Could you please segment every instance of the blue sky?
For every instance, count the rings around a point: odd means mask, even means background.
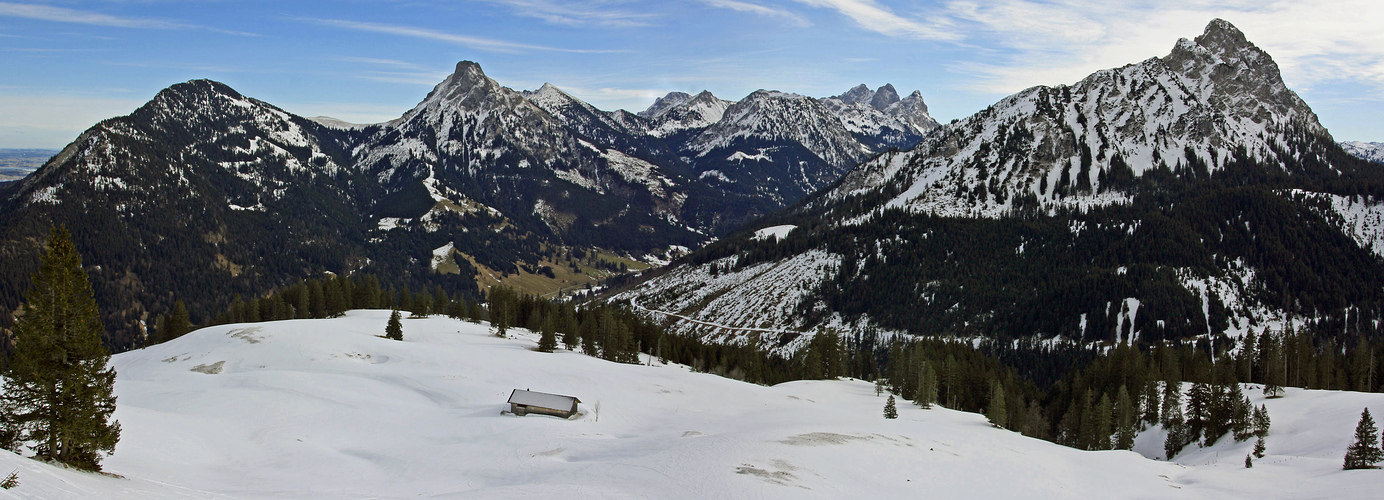
[[[61,147],[100,119],[129,113],[164,87],[198,77],[223,81],[243,93],[305,116],[327,115],[361,123],[393,119],[414,105],[462,59],[475,60],[501,85],[530,90],[548,81],[601,108],[640,110],[668,91],[708,91],[734,101],[761,87],[818,96],[836,95],[860,82],[873,87],[892,82],[902,94],[919,89],[938,120],[965,117],[1006,95],[1034,85],[1072,83],[1090,72],[1167,54],[1178,38],[1197,36],[1213,17],[1233,22],[1280,63],[1288,84],[1303,96],[1338,140],[1384,140],[1384,0],[993,0],[713,0],[645,1],[599,0],[377,1],[141,0],[80,1],[0,0],[0,147]]]

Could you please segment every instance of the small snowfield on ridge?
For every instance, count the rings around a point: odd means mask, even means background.
[[[884,400],[868,381],[795,381],[767,388],[644,359],[644,365],[618,364],[563,350],[551,354],[533,351],[538,335],[514,328],[512,338],[494,338],[486,326],[439,317],[404,320],[404,342],[380,338],[390,311],[367,310],[332,319],[210,326],[163,344],[113,356],[122,440],[104,465],[108,475],[77,473],[0,451],[0,473],[18,469],[20,486],[0,492],[0,498],[323,498],[514,498],[535,495],[599,498],[1047,498],[1376,497],[1384,471],[1341,471],[1340,461],[1362,407],[1384,415],[1384,394],[1292,390],[1267,404],[1273,421],[1266,457],[1243,469],[1244,444],[1225,438],[1215,448],[1185,450],[1178,463],[1152,460],[1130,451],[1084,452],[991,427],[981,415],[936,408],[927,411],[901,400],[896,421],[882,418]],[[506,397],[517,388],[579,397],[581,414],[571,419],[504,415]]]

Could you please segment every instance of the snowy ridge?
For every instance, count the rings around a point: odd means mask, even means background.
[[[1340,146],[1348,153],[1359,158],[1376,163],[1384,164],[1384,143],[1378,142],[1370,142],[1349,141],[1345,142],[1341,142]]]
[[[279,200],[291,186],[322,176],[334,179],[346,170],[312,129],[316,124],[254,99],[248,98],[219,83],[206,80],[194,80],[167,88],[129,116],[105,120],[86,132],[25,181],[13,197],[26,198],[32,203],[55,203],[69,186],[88,186],[117,201],[128,216],[145,211],[151,197],[216,198],[221,194],[202,191],[185,170],[189,164],[215,165],[243,182],[239,195],[222,206],[261,206],[263,201]],[[150,169],[145,159],[132,157],[128,144],[139,144],[145,151],[162,151],[178,160],[166,170]],[[180,141],[164,141],[168,137],[184,138]]]
[[[1188,150],[1215,171],[1241,146],[1251,158],[1272,163],[1282,156],[1305,154],[1288,150],[1287,134],[1294,130],[1324,136],[1328,134],[1305,103],[1283,84],[1276,64],[1232,26],[1217,19],[1194,41],[1182,39],[1168,56],[1095,73],[1072,86],[1035,87],[1006,98],[975,115],[942,128],[901,159],[867,164],[851,172],[840,187],[826,196],[829,201],[888,187],[896,193],[886,206],[949,214],[994,217],[1010,211],[1025,197],[1047,208],[1077,205],[1099,206],[1123,202],[1124,196],[1101,196],[1103,175],[1122,162],[1137,177],[1152,169],[1183,164]],[[1090,158],[1090,168],[1081,170],[1083,154]]]
[[[686,131],[703,129],[721,121],[725,112],[733,103],[718,98],[707,91],[703,91],[696,96],[683,99],[684,93],[672,93],[658,101],[645,112],[654,121],[649,127],[649,134],[658,137],[668,137]],[[668,105],[660,109],[654,109],[662,105]]]
[[[805,96],[782,92],[759,90],[725,110],[723,119],[698,136],[687,146],[700,157],[715,149],[733,147],[738,141],[750,138],[768,141],[791,140],[799,143],[829,164],[838,165],[859,161],[870,151],[858,143],[833,115],[816,100]]]

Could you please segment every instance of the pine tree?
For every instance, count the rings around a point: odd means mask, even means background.
[[[1106,450],[1111,449],[1111,437],[1113,433],[1112,427],[1113,413],[1113,405],[1109,397],[1108,393],[1103,393],[1096,407],[1095,436],[1095,440],[1092,444],[1094,450]]]
[[[1261,435],[1257,437],[1252,453],[1255,458],[1263,458],[1266,450],[1266,446],[1264,436]]]
[[[898,416],[894,395],[890,395],[885,405],[883,413],[885,419],[896,419]]]
[[[1135,428],[1135,412],[1126,387],[1122,385],[1119,390],[1116,402],[1116,441],[1115,448],[1125,450],[1132,449],[1137,432]]]
[[[1346,470],[1372,468],[1374,464],[1384,459],[1384,452],[1375,443],[1379,441],[1380,437],[1374,421],[1367,408],[1363,411],[1355,432],[1355,441],[1348,447],[1345,457],[1343,468]]]
[[[492,301],[491,305],[490,318],[493,330],[493,335],[503,338],[507,337],[508,321],[508,312],[506,303],[497,301]]]
[[[1286,377],[1282,344],[1276,336],[1266,332],[1263,336],[1261,342],[1265,347],[1260,354],[1263,361],[1264,381],[1263,394],[1269,398],[1275,398],[1282,397]]]
[[[936,372],[933,368],[931,363],[925,361],[923,365],[920,386],[918,393],[918,399],[915,400],[918,405],[929,410],[937,399],[938,391],[938,380]]]
[[[992,425],[999,428],[1006,428],[1008,413],[1005,406],[1005,390],[1002,383],[995,379],[992,383],[992,391],[987,417]]]
[[[4,394],[0,396],[0,412],[6,416],[3,432],[12,450],[20,444],[29,444],[38,457],[54,460],[82,469],[99,471],[102,452],[111,453],[120,437],[120,424],[110,419],[117,399],[112,393],[116,372],[107,366],[109,354],[101,342],[103,328],[87,275],[81,266],[81,260],[64,227],[55,227],[38,270],[32,277],[22,316],[13,324],[14,348],[4,382]]]
[[[541,329],[540,327],[541,335],[538,346],[538,350],[542,352],[553,352],[557,347],[557,341],[555,324],[555,318],[550,314],[543,319]]]
[[[569,350],[575,350],[580,344],[580,340],[578,336],[579,326],[576,321],[574,312],[568,307],[564,307],[561,312],[560,317],[563,345]]]
[[[1200,440],[1210,418],[1210,407],[1212,399],[1212,393],[1208,384],[1198,382],[1193,384],[1188,393],[1188,401],[1186,417],[1187,442],[1194,442]]]
[[[185,304],[182,300],[177,300],[167,319],[167,333],[161,333],[163,341],[173,340],[187,333],[191,330],[191,326],[188,311]]]
[[[1247,454],[1245,458],[1245,468],[1252,468],[1253,466],[1251,454]]]
[[[467,320],[472,323],[479,323],[482,319],[483,312],[479,303],[468,300],[466,306],[466,312]]]
[[[1165,406],[1165,420],[1163,424],[1166,434],[1164,446],[1166,459],[1170,460],[1179,453],[1188,442],[1186,429],[1180,404],[1177,400],[1181,398],[1174,397],[1170,406]]]
[[[385,332],[385,337],[394,340],[403,340],[402,332],[401,317],[399,310],[393,310],[388,321]]]
[[[1255,435],[1262,437],[1266,436],[1268,434],[1271,423],[1271,421],[1267,412],[1266,405],[1261,405],[1260,407],[1254,410],[1253,419]]]

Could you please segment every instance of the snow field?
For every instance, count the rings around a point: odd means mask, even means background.
[[[899,420],[882,419],[883,398],[865,381],[801,381],[765,387],[690,371],[681,365],[619,365],[569,352],[535,353],[536,336],[520,329],[510,340],[490,336],[486,326],[442,318],[404,319],[404,342],[380,339],[389,311],[352,311],[342,318],[207,327],[171,342],[114,356],[123,440],[104,466],[119,478],[68,471],[0,452],[0,467],[20,468],[20,487],[0,492],[0,498],[511,498],[531,494],[561,494],[584,498],[1221,498],[1257,490],[1273,497],[1331,496],[1369,498],[1384,481],[1384,471],[1340,472],[1339,459],[1365,402],[1384,411],[1384,395],[1292,390],[1286,398],[1269,402],[1273,425],[1266,458],[1249,471],[1239,467],[1249,442],[1203,451],[1190,449],[1177,459],[1187,465],[1149,460],[1127,451],[1082,452],[990,427],[980,415],[941,409],[923,410],[901,401]],[[510,390],[517,388],[578,396],[583,414],[573,420],[500,414]],[[1220,451],[1221,460],[1211,463],[1196,454]]]

